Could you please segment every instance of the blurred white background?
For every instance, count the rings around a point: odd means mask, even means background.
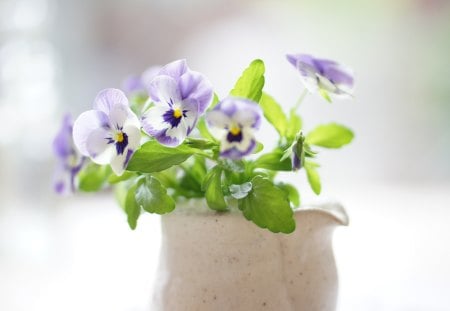
[[[351,217],[351,227],[337,229],[335,247],[341,281],[338,311],[367,310],[441,311],[450,309],[450,141],[450,9],[450,2],[443,0],[318,1],[132,0],[127,1],[0,0],[0,162],[0,310],[145,310],[151,294],[151,281],[159,249],[159,218],[144,214],[135,232],[128,229],[125,216],[109,194],[60,198],[52,193],[53,160],[51,152],[51,142],[65,111],[76,115],[90,108],[97,92],[106,87],[118,87],[127,75],[141,72],[150,65],[163,64],[179,58],[187,58],[190,67],[207,75],[220,95],[226,95],[243,68],[254,58],[262,58],[266,64],[266,89],[289,110],[303,90],[297,74],[285,60],[284,53],[310,53],[349,64],[356,72],[356,99],[328,104],[317,96],[308,96],[301,108],[307,130],[322,122],[337,121],[353,128],[357,136],[351,147],[320,154],[321,174],[324,185],[322,198],[342,201]],[[304,203],[316,202],[302,174],[287,178],[300,188]],[[273,137],[273,131],[267,124],[260,133],[260,137]]]

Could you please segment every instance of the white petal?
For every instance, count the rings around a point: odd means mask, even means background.
[[[86,142],[86,146],[90,156],[93,161],[98,164],[108,164],[113,156],[114,145],[113,143],[109,143],[112,137],[110,132],[102,128],[98,128],[91,133],[88,138]]]
[[[232,118],[237,123],[241,126],[244,127],[252,127],[252,125],[257,122],[256,121],[259,116],[254,113],[253,111],[248,111],[244,109],[240,109],[235,112],[235,113]]]
[[[150,84],[150,94],[153,99],[158,102],[166,104],[178,103],[181,101],[181,97],[176,80],[168,76],[161,75],[155,77]]]
[[[158,135],[158,134],[171,126],[165,122],[163,116],[170,108],[166,105],[155,105],[146,111],[146,113],[144,114],[142,123],[144,131],[148,134],[152,136]]]
[[[127,150],[123,153],[124,154],[114,156],[111,160],[110,163],[111,167],[113,171],[116,175],[121,176],[125,170],[125,165]]]
[[[235,146],[239,151],[244,152],[248,150],[253,139],[253,133],[251,129],[252,128],[243,128],[242,131],[242,138],[241,142],[235,142]]]
[[[119,105],[115,105],[111,107],[111,108],[109,116],[110,122],[110,127],[113,129],[119,130],[119,129],[123,128],[126,118],[127,120],[128,114],[128,108],[125,106]]]
[[[226,114],[219,110],[213,110],[209,112],[208,112],[206,116],[206,119],[209,125],[213,127],[222,128],[220,129],[226,128],[231,126],[232,122],[229,116],[226,115]]]
[[[132,125],[131,125],[123,127],[123,132],[127,133],[128,138],[128,142],[127,149],[130,149],[135,150],[139,148],[141,139],[141,134],[140,129]]]
[[[326,78],[320,75],[318,75],[319,82],[319,86],[320,88],[332,93],[335,93],[337,88],[336,87],[333,83]]]
[[[172,138],[176,138],[179,142],[180,144],[186,138],[187,134],[187,128],[186,124],[182,120],[177,127],[171,128],[170,128],[166,131],[165,135],[170,137]]]
[[[316,92],[318,88],[317,73],[315,69],[308,64],[300,61],[297,63],[297,67],[301,74],[300,76],[304,85],[308,90],[308,91],[312,93]]]
[[[73,137],[75,146],[77,147],[81,154],[86,156],[90,156],[86,144],[88,138],[91,133],[95,130],[102,127],[108,127],[108,118],[106,114],[100,111],[94,110],[90,110],[83,113],[75,120],[73,128]]]

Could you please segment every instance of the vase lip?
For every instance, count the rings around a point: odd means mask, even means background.
[[[347,213],[342,204],[336,201],[326,201],[320,203],[304,205],[301,206],[294,211],[296,213],[300,213],[309,211],[310,212],[317,212],[326,214],[330,216],[336,220],[340,225],[345,226],[349,226],[349,218]]]
[[[326,200],[321,202],[312,204],[306,204],[299,207],[294,210],[294,213],[313,212],[317,212],[326,215],[330,216],[340,225],[344,226],[348,226],[349,222],[349,218],[347,213],[344,208],[339,202],[335,201],[330,201]],[[217,216],[219,212],[209,209],[206,203],[206,200],[202,199],[189,199],[179,203],[184,207],[176,208],[174,212],[177,214],[190,215],[194,215]],[[241,213],[237,207],[233,207],[225,212],[225,213],[237,216],[242,216]]]

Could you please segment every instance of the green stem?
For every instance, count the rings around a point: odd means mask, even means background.
[[[294,107],[294,110],[297,110],[300,106],[304,99],[308,93],[308,90],[305,88],[301,94]]]

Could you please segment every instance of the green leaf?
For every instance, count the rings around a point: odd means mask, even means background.
[[[140,179],[134,184],[130,187],[127,193],[125,201],[125,211],[127,215],[128,224],[133,231],[135,229],[137,225],[137,221],[140,215],[141,210],[140,207],[136,201],[135,196],[136,190],[138,186],[142,181],[142,179]]]
[[[150,213],[164,214],[173,211],[175,207],[175,201],[167,194],[167,190],[161,184],[157,179],[151,176],[147,176],[146,178],[141,180],[138,184],[136,189],[135,200],[139,207]]]
[[[321,191],[321,184],[320,177],[316,169],[318,166],[316,163],[307,161],[306,162],[304,166],[305,169],[307,174],[307,178],[311,188],[315,194],[319,195]]]
[[[306,137],[306,140],[308,144],[314,145],[327,148],[339,148],[345,145],[350,143],[353,139],[354,135],[352,131],[348,128],[342,125],[334,123],[329,124],[321,125],[312,130]]]
[[[222,179],[221,181],[222,174],[222,169],[220,166],[216,166],[212,168],[205,178],[202,187],[205,192],[205,196],[207,203],[210,208],[214,210],[223,211],[227,209],[227,204],[225,201],[224,196],[222,190]]]
[[[172,148],[161,145],[159,142],[152,140],[141,146],[141,148],[136,151],[130,161],[127,168],[128,171],[136,171],[146,173],[158,172],[179,164],[186,160],[196,152],[196,150],[185,145],[181,145],[175,148]]]
[[[206,162],[203,157],[194,157],[189,160],[181,165],[184,172],[184,176],[179,179],[179,187],[177,184],[176,190],[183,189],[183,195],[187,197],[204,197],[204,194],[202,190],[202,184],[207,172]],[[191,162],[193,163],[186,163]]]
[[[267,178],[257,175],[251,181],[253,188],[245,198],[238,200],[238,206],[246,218],[262,228],[266,228],[273,232],[292,233],[295,229],[295,221],[293,217],[293,211],[291,208],[286,192],[277,187],[270,181]]]
[[[265,68],[264,64],[262,60],[256,59],[246,68],[241,76],[236,83],[230,94],[237,97],[241,97],[249,99],[254,101],[258,103],[262,95],[262,90],[265,82],[264,77]]]
[[[323,89],[319,88],[319,93],[327,102],[332,103],[331,97],[329,95],[328,91],[327,91]]]
[[[276,102],[274,98],[264,92],[260,100],[260,105],[264,113],[265,118],[271,123],[280,135],[280,136],[284,137],[286,133],[288,122],[287,118],[280,105]]]
[[[208,110],[212,110],[219,102],[220,101],[218,96],[215,92],[213,98],[212,102],[209,107]]]
[[[289,200],[293,205],[295,207],[301,206],[300,205],[301,201],[300,199],[300,195],[297,189],[297,188],[290,184],[284,183],[281,183],[277,184],[277,188],[278,187],[285,191],[287,193]]]
[[[252,153],[252,154],[256,154],[260,152],[264,149],[264,145],[262,143],[258,142],[257,142],[256,146],[253,152]]]
[[[292,166],[291,159],[286,157],[283,161],[282,159],[284,151],[280,149],[277,149],[261,156],[254,162],[254,168],[260,168],[279,171],[292,171]]]
[[[204,117],[201,117],[198,122],[197,124],[197,128],[199,131],[201,136],[207,139],[211,140],[215,140],[215,138],[210,132],[206,124],[206,121]]]
[[[302,128],[302,120],[300,116],[296,113],[295,109],[291,109],[290,112],[290,116],[288,124],[286,131],[286,136],[289,142],[293,141],[296,137],[298,133]]]
[[[90,162],[78,175],[78,189],[85,192],[95,192],[101,190],[105,184],[108,178],[111,173],[111,169],[109,165],[108,166],[104,165],[103,166]]]
[[[126,171],[120,176],[114,174],[114,173],[109,176],[108,181],[111,184],[116,184],[129,179],[135,176],[136,176],[136,174],[132,172]]]

